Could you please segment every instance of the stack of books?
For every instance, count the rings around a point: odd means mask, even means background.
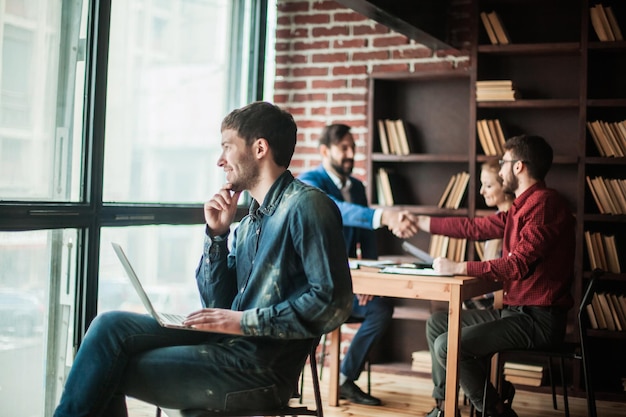
[[[500,156],[504,154],[504,150],[505,136],[500,123],[499,119],[488,120],[490,119],[484,119],[480,120],[477,120],[477,130],[479,141],[486,156]]]
[[[595,177],[586,176],[586,181],[598,208],[601,214],[626,214],[626,179],[605,178],[601,176]]]
[[[411,144],[408,137],[404,121],[400,119],[397,120],[383,119],[377,121],[378,131],[381,148],[383,154],[405,155],[409,155],[412,150]]]
[[[585,307],[590,323],[592,329],[596,329],[614,331],[626,331],[626,298],[623,294],[619,295],[609,292],[594,292],[590,305],[589,303]]]
[[[510,39],[508,34],[503,25],[501,20],[499,16],[494,10],[490,12],[481,12],[480,15],[483,25],[491,43],[494,45],[505,45],[510,43]]]
[[[387,168],[379,168],[376,177],[376,187],[378,204],[384,206],[392,206],[398,204],[406,204],[410,202],[410,197],[409,187],[405,178],[392,170]]]
[[[538,364],[534,364],[511,362],[507,361],[504,365],[503,370],[504,378],[514,384],[518,384],[537,387],[541,386],[543,378],[543,366]]]
[[[413,371],[425,373],[431,373],[432,370],[431,365],[431,356],[429,350],[425,350],[419,351],[412,352],[412,361],[411,370]]]
[[[460,238],[454,238],[446,236],[433,234],[430,241],[429,250],[430,255],[434,258],[439,257],[444,257],[455,262],[461,262],[465,261],[467,240]]]
[[[590,8],[590,16],[591,22],[597,36],[600,41],[619,41],[623,40],[622,32],[611,7],[606,5],[606,7],[601,4],[598,4]]]
[[[621,271],[620,261],[616,247],[617,247],[614,235],[605,235],[598,232],[590,232],[588,230],[584,232],[584,236],[586,245],[591,268],[592,270],[599,269],[617,274],[622,272]]]
[[[626,156],[626,121],[615,122],[598,121],[587,121],[587,128],[591,135],[600,155],[606,157],[622,157]]]
[[[512,80],[485,80],[483,81],[476,81],[476,101],[514,101],[518,96],[514,86]]]

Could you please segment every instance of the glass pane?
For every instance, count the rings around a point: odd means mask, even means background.
[[[131,285],[120,262],[111,247],[111,242],[117,242],[122,246],[134,269],[156,308],[168,313],[186,314],[201,308],[201,305],[195,280],[195,270],[202,254],[205,225],[185,226],[160,225],[117,228],[103,228],[102,233],[98,306],[98,312],[110,310],[125,310],[145,313],[146,311]]]
[[[72,359],[72,343],[76,272],[76,230],[64,230],[17,232],[0,232],[0,322],[0,416],[46,416],[44,409],[50,410],[59,398],[66,370]]]
[[[84,65],[76,65],[79,58],[78,51],[80,23],[85,21],[86,8],[82,8],[81,2],[68,2],[65,7],[60,0],[39,0],[0,2],[0,36],[0,200],[78,201],[80,197],[78,176],[80,165],[72,168],[72,163],[80,164],[82,147],[82,81],[84,77]],[[70,28],[71,33],[61,34],[62,27]],[[61,44],[60,39],[68,39],[68,44]],[[63,85],[65,89],[59,91],[59,85]],[[66,13],[61,13],[62,7],[66,8]]]
[[[236,2],[229,0],[162,1],[150,0],[113,1],[112,10],[108,78],[103,199],[108,202],[128,202],[193,203],[203,202],[223,182],[223,174],[216,164],[220,151],[220,122],[230,110],[228,84],[239,76],[229,69],[231,9]]]

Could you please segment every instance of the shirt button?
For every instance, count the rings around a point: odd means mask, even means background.
[[[512,256],[512,253],[510,252],[509,251],[508,256]]]

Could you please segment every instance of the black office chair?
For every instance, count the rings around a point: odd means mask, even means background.
[[[237,416],[241,417],[264,416],[310,416],[323,417],[323,411],[316,360],[316,352],[319,339],[316,339],[312,346],[309,356],[309,360],[311,371],[312,383],[314,391],[315,401],[315,409],[310,409],[305,406],[294,407],[290,406],[272,410],[225,411],[213,411],[200,409],[176,410],[162,409],[168,417],[228,417]],[[162,412],[161,408],[157,407],[156,417],[162,417]]]

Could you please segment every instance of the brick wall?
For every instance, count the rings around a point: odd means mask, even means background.
[[[370,74],[384,72],[411,72],[437,69],[460,68],[468,65],[468,56],[450,51],[433,51],[333,1],[307,0],[277,0],[276,55],[276,71],[274,89],[274,102],[292,112],[299,128],[298,144],[291,166],[292,173],[297,174],[320,164],[316,139],[323,126],[332,123],[344,123],[351,126],[357,145],[357,154],[354,175],[364,180],[364,160],[365,144],[368,137],[367,124],[367,79]],[[468,1],[457,1],[461,10]]]
[[[276,55],[276,72],[274,88],[274,102],[292,113],[298,125],[298,144],[290,168],[295,175],[318,165],[320,160],[317,148],[317,137],[323,126],[332,123],[344,123],[351,126],[357,145],[357,153],[354,175],[365,180],[365,145],[369,134],[367,130],[367,82],[369,74],[385,72],[411,72],[439,69],[463,68],[470,64],[467,54],[460,54],[456,51],[433,51],[384,26],[332,1],[308,0],[277,0]],[[343,356],[359,324],[343,325],[341,348]],[[453,3],[457,5],[459,21],[467,21],[466,8],[468,1],[459,0]],[[451,36],[462,38],[465,30],[461,29]]]

